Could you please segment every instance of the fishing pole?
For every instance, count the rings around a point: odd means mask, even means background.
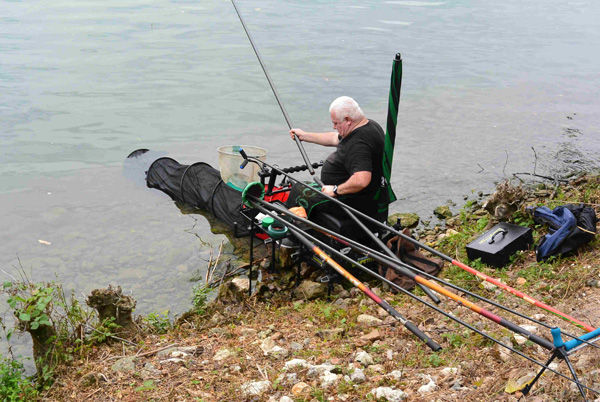
[[[273,82],[251,35],[239,10],[234,0],[231,1],[236,12],[244,29],[266,77],[274,95],[282,112],[290,130],[292,130],[292,124],[287,112],[281,100]],[[315,172],[303,146],[298,136],[294,136],[295,141],[310,174],[314,176]],[[322,187],[324,183],[315,175],[314,180]]]
[[[485,302],[495,307],[499,308],[531,322],[549,329],[553,329],[554,327],[505,306],[478,294],[474,293],[421,270],[402,261],[398,261],[353,240],[345,237],[323,227],[309,220],[300,220],[300,221],[307,224],[316,230],[333,239],[343,245],[348,246],[360,252],[366,256],[372,258],[379,263],[398,271],[397,263],[398,264],[418,274],[441,283],[457,291],[461,292]],[[575,339],[589,346],[600,349],[600,346],[590,341],[582,339],[575,335],[563,331],[562,334]],[[297,216],[288,211],[288,216]]]
[[[414,281],[423,285],[455,301],[461,305],[468,308],[472,311],[510,330],[515,333],[519,334],[548,350],[554,350],[554,345],[547,340],[530,332],[525,329],[502,317],[493,313],[486,309],[450,291],[435,283],[428,280],[405,268],[398,266],[398,272]],[[265,201],[261,200],[261,202],[270,205]],[[280,209],[272,205],[275,210]]]
[[[290,231],[303,245],[345,278],[370,298],[395,319],[407,328],[411,332],[424,342],[432,351],[438,351],[443,348],[424,333],[415,325],[402,316],[402,315],[384,300],[377,296],[374,292],[352,275],[334,260],[313,243],[307,239],[306,234],[301,234],[300,230],[294,225],[286,225]],[[265,208],[255,204],[254,207],[259,211],[277,219],[277,215],[271,213]],[[250,201],[255,202],[259,199],[249,194]]]
[[[406,240],[443,259],[475,275],[481,279],[487,281],[512,294],[523,299],[532,304],[553,313],[561,318],[578,326],[590,332],[596,330],[591,326],[584,323],[579,320],[529,296],[495,279],[472,268],[436,250],[421,243],[409,236],[386,225],[330,196],[319,191],[307,184],[283,172],[279,169],[265,162],[252,158],[257,163],[261,163],[273,169],[297,183],[320,194],[331,201],[371,223],[379,228],[401,237]]]
[[[480,335],[485,338],[490,340],[512,352],[537,365],[583,388],[599,395],[599,392],[586,386],[580,382],[561,373],[551,368],[546,364],[527,355],[522,352],[511,347],[480,330],[463,321],[441,309],[437,306],[431,304],[383,277],[367,268],[307,233],[296,226],[292,223],[286,221],[285,224],[290,231],[294,230],[299,233],[326,248],[333,254],[343,259],[372,276],[379,279],[392,287],[431,308],[437,312]],[[271,208],[275,206],[266,202],[254,196],[250,195],[248,197],[252,202],[251,206],[260,208],[259,210],[275,219],[281,218],[277,214],[270,211],[266,208],[256,205],[256,203],[261,203]],[[294,214],[294,219],[298,219],[301,223],[303,219]]]

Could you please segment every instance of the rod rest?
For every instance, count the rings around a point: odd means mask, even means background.
[[[299,165],[281,169],[284,173],[294,173],[302,171],[309,170],[308,169],[307,165]],[[258,172],[259,177],[263,178],[264,177],[269,177],[271,173],[271,171],[267,170],[262,170]],[[316,162],[311,164],[314,169],[321,167],[323,165],[323,161],[319,161],[321,162]]]

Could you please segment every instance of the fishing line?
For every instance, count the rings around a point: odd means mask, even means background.
[[[234,0],[231,0],[234,8],[247,35],[247,36],[263,70],[274,95],[282,112],[290,130],[292,130],[292,126],[291,121],[277,91],[269,73],[264,63],[256,45]],[[315,172],[303,146],[297,135],[294,135],[294,139],[298,147],[310,174],[315,176]],[[323,186],[322,181],[316,177],[313,179],[321,186]]]

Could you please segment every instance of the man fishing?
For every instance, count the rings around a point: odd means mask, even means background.
[[[296,136],[302,141],[319,144],[325,146],[335,146],[336,150],[328,156],[322,167],[321,179],[324,184],[321,190],[324,194],[333,197],[339,197],[344,203],[372,217],[377,218],[377,203],[374,198],[380,186],[383,175],[382,163],[385,133],[379,124],[365,117],[363,112],[355,100],[346,96],[342,96],[333,101],[329,109],[333,127],[336,131],[320,133],[309,132],[296,128],[289,130],[292,140]]]

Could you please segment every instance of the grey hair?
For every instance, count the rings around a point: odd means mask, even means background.
[[[361,120],[364,116],[363,112],[356,101],[350,97],[346,96],[341,96],[334,100],[331,104],[329,110],[330,113],[335,112],[335,113],[339,120],[345,117],[349,117],[353,121]]]

